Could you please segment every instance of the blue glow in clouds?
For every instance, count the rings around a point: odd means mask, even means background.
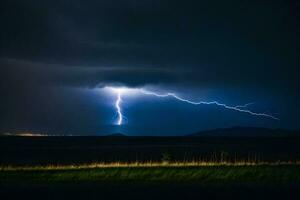
[[[116,124],[118,125],[122,125],[123,123],[124,116],[122,112],[121,105],[122,99],[122,95],[126,94],[127,95],[133,95],[138,93],[141,94],[154,96],[160,98],[165,98],[170,97],[182,102],[187,103],[194,105],[213,105],[225,108],[226,109],[235,111],[249,114],[254,116],[258,116],[270,118],[275,120],[279,120],[280,119],[270,114],[254,112],[245,108],[254,103],[248,103],[244,105],[230,106],[216,101],[212,101],[208,102],[204,101],[195,102],[178,96],[174,93],[167,93],[161,94],[150,91],[149,91],[142,89],[131,88],[121,87],[106,87],[103,89],[106,89],[112,92],[117,94],[115,104],[115,106],[118,117]]]

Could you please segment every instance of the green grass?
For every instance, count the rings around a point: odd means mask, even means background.
[[[90,168],[78,167],[67,167],[63,168],[62,166],[58,168],[51,167],[19,168],[2,168],[0,171],[0,184],[50,184],[69,183],[73,184],[84,183],[143,183],[190,183],[204,185],[244,184],[249,185],[277,185],[300,184],[300,165],[224,165],[192,166],[166,166],[143,166],[99,167]]]

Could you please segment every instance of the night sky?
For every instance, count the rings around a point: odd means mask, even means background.
[[[113,133],[123,133],[129,135],[182,135],[209,129],[239,126],[249,126],[292,129],[300,129],[300,83],[299,79],[300,27],[300,2],[285,0],[238,0],[234,1],[214,0],[207,1],[149,0],[61,0],[1,0],[0,8],[0,132],[24,131],[55,134],[90,135],[103,135]],[[193,105],[178,101],[173,98],[161,98],[140,94],[123,94],[121,103],[122,111],[126,118],[122,126],[116,125],[117,115],[115,107],[116,93],[105,91],[104,86],[136,88],[145,88],[160,94],[171,92],[181,97],[195,101],[218,101],[232,106],[253,103],[247,108],[254,112],[266,113],[278,117],[280,120],[233,111],[213,105]]]

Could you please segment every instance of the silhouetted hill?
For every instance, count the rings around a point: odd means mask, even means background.
[[[126,137],[127,135],[120,133],[116,133],[114,134],[104,135],[107,137]]]
[[[300,136],[300,132],[299,130],[295,130],[275,129],[264,128],[254,127],[234,127],[230,128],[223,128],[210,130],[204,131],[199,132],[188,135],[189,136],[212,136],[231,137],[275,137],[296,136]]]

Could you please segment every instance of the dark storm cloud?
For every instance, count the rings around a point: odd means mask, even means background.
[[[113,84],[122,83],[134,87],[143,85],[146,83],[159,83],[162,79],[166,82],[172,82],[172,76],[173,72],[164,68],[146,67],[117,67],[95,66],[97,67],[89,66],[84,67],[76,66],[70,66],[54,64],[48,64],[37,62],[32,62],[7,59],[1,59],[0,63],[2,67],[1,80],[4,80],[13,85],[28,86],[32,87],[37,86],[63,86],[86,87],[92,87],[90,88],[106,86],[104,84]]]
[[[49,79],[60,84],[69,84],[87,86],[92,86],[102,82],[119,82],[130,85],[139,85],[155,83],[163,83],[192,84],[203,87],[225,85],[253,85],[261,87],[298,87],[296,74],[299,61],[296,48],[300,44],[296,33],[299,33],[296,8],[300,4],[292,4],[288,2],[234,1],[212,1],[200,3],[197,1],[124,1],[4,1],[1,14],[2,24],[1,41],[1,57],[16,60],[17,66],[10,65],[10,75],[22,68],[29,71],[24,73],[28,75],[28,79]],[[26,66],[21,66],[24,61]],[[62,65],[67,67],[58,67]]]
[[[223,86],[228,87],[236,85],[247,87],[254,86],[271,89],[275,87],[278,89],[281,88],[298,89],[296,74],[280,74],[273,71],[272,73],[266,72],[264,68],[255,72],[250,71],[244,74],[239,74],[226,68],[217,71],[213,68],[208,68],[198,69],[164,66],[165,67],[147,66],[135,66],[137,67],[128,66],[72,66],[57,64],[50,64],[39,62],[33,62],[21,60],[7,59],[0,59],[1,71],[0,78],[3,86],[10,88],[15,86],[22,87],[57,86],[87,87],[91,88],[100,87],[107,85],[116,84],[125,85],[131,87],[136,87],[148,85],[183,86],[190,86],[202,88],[209,87],[218,87]]]

